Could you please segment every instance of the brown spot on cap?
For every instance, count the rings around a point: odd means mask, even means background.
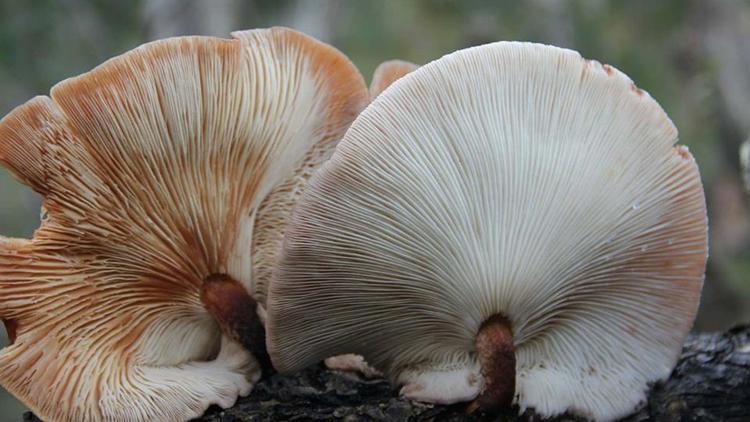
[[[693,159],[688,147],[682,145],[678,145],[674,147],[674,149],[677,155],[682,159],[688,161],[692,161]]]

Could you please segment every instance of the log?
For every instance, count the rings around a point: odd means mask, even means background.
[[[442,406],[411,402],[398,397],[397,391],[382,379],[364,379],[355,374],[327,370],[320,365],[292,376],[273,375],[259,382],[249,397],[241,398],[235,406],[226,410],[212,408],[197,422],[274,421],[278,420],[413,421],[543,421],[530,410],[519,416],[517,407],[499,415],[467,414],[465,405]],[[651,387],[646,404],[637,412],[622,420],[630,422],[651,421],[750,421],[750,326],[741,326],[722,333],[691,334],[684,346],[681,357],[669,379]],[[584,419],[563,415],[550,421],[579,421]],[[36,421],[32,414],[26,413],[24,421]]]

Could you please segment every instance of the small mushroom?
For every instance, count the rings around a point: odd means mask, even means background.
[[[438,403],[471,402],[487,411],[516,402],[522,411],[531,408],[544,417],[568,412],[597,420],[610,420],[635,411],[651,383],[669,376],[698,308],[707,255],[707,226],[705,202],[698,169],[687,148],[676,145],[677,131],[657,102],[613,67],[582,59],[576,52],[538,44],[501,42],[458,51],[417,69],[383,92],[351,126],[332,157],[311,180],[295,210],[287,232],[279,268],[269,290],[268,345],[273,364],[282,372],[294,371],[332,355],[358,353],[397,384],[407,398]]]
[[[370,87],[370,95],[373,100],[394,82],[402,77],[418,68],[417,64],[401,60],[390,60],[380,64],[374,72]]]
[[[239,395],[247,395],[260,375],[259,362],[247,349],[263,354],[262,306],[268,281],[291,207],[315,166],[327,159],[339,138],[369,99],[364,80],[349,60],[336,50],[295,31],[277,28],[233,33],[233,40],[202,37],[175,38],[147,44],[109,61],[90,72],[55,85],[49,97],[37,97],[13,111],[0,122],[0,161],[22,181],[44,196],[45,218],[31,240],[0,238],[0,316],[10,332],[12,344],[0,351],[0,383],[43,419],[53,421],[185,420],[201,415],[209,405],[231,406]]]

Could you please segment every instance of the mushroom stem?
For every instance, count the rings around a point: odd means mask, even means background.
[[[18,325],[16,321],[11,319],[2,319],[2,323],[4,324],[5,328],[8,338],[9,344],[14,344],[17,336],[17,331]]]
[[[494,315],[486,320],[481,326],[476,338],[476,347],[482,375],[484,379],[484,386],[474,405],[485,411],[495,411],[511,405],[515,394],[515,369],[516,363],[513,345],[513,336],[508,319],[501,315]]]
[[[265,344],[265,329],[257,313],[257,303],[248,293],[244,286],[226,274],[212,274],[205,278],[201,290],[201,300],[206,308],[216,320],[224,334],[239,343],[253,354],[259,362],[264,374],[268,375],[274,372]]]

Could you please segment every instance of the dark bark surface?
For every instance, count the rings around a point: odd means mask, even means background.
[[[356,421],[362,420],[425,421],[486,421],[503,420],[537,421],[542,419],[530,412],[518,417],[516,408],[499,415],[466,415],[466,405],[438,406],[410,402],[403,399],[384,380],[365,380],[353,374],[325,370],[321,365],[292,376],[274,375],[258,383],[250,396],[239,400],[232,409],[211,408],[198,422],[216,422],[295,420],[333,420]],[[750,421],[750,325],[721,333],[691,335],[686,343],[680,360],[669,379],[652,387],[648,401],[640,411],[624,419],[631,422],[648,421]],[[565,416],[551,419],[557,421],[573,421],[581,419]],[[35,420],[31,414],[26,414],[24,420]]]

